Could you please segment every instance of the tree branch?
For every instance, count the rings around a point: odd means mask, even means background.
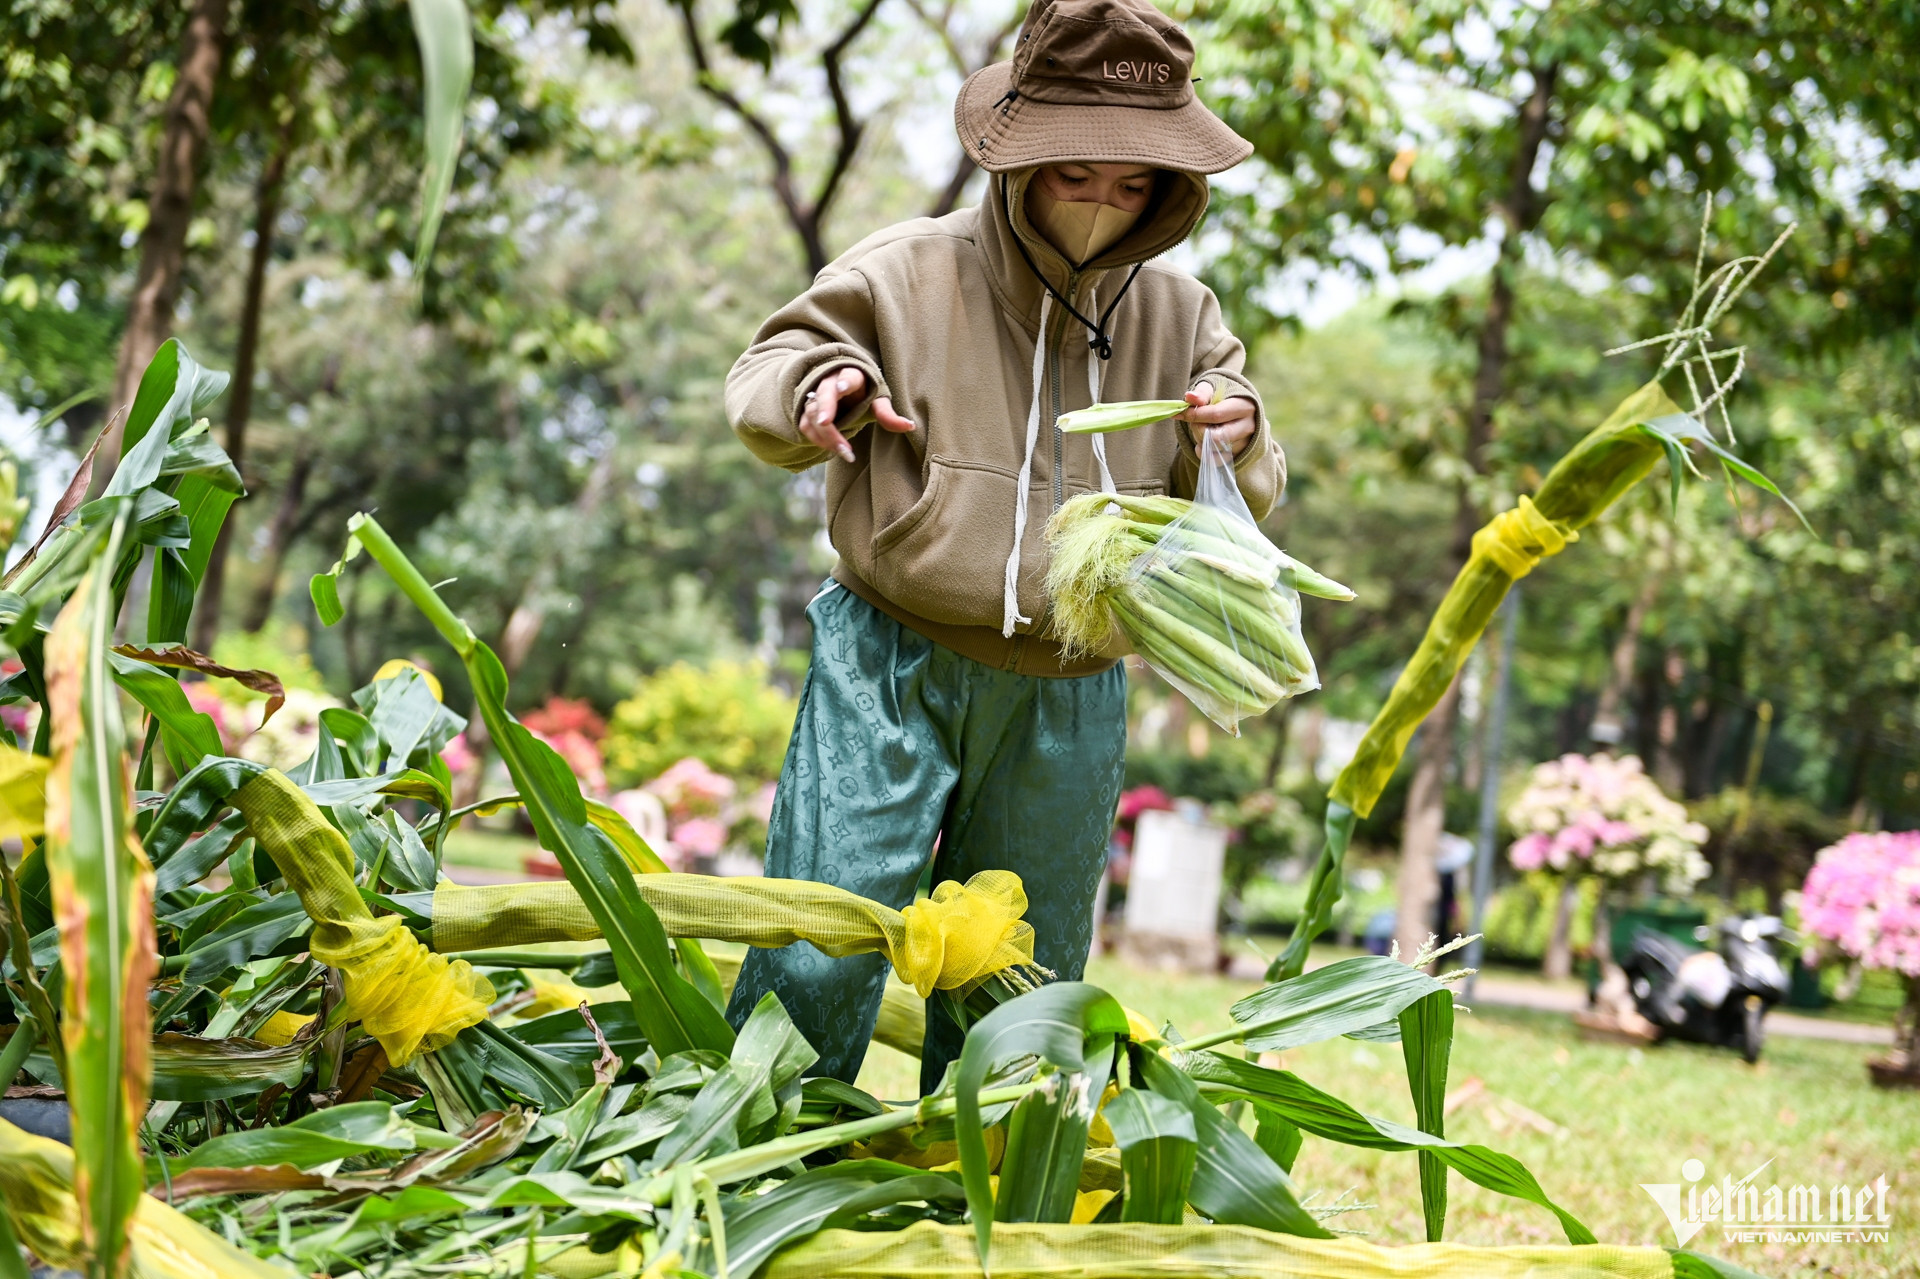
[[[842,181],[852,162],[864,133],[865,123],[855,117],[845,91],[842,62],[845,52],[871,22],[884,0],[868,0],[844,30],[822,53],[821,62],[834,108],[838,139],[834,157],[810,211],[816,242],[818,238],[818,228],[837,193]],[[812,267],[816,272],[827,264],[822,251],[818,264]]]
[[[816,272],[826,263],[820,243],[815,211],[804,207],[794,188],[792,156],[763,117],[749,107],[721,81],[712,66],[694,11],[695,0],[675,0],[674,6],[681,16],[683,36],[696,71],[696,82],[702,91],[740,118],[759,141],[774,166],[770,184],[790,223],[800,238],[812,270]]]
[[[977,60],[970,60],[952,33],[950,25],[955,6],[950,1],[937,17],[929,12],[923,0],[905,0],[915,15],[939,37],[950,60],[963,79],[1001,58],[1008,43],[1021,27],[1026,13],[1025,5],[1020,5],[984,45]],[[963,147],[958,155],[952,174],[929,208],[927,217],[940,217],[953,211],[977,167]]]

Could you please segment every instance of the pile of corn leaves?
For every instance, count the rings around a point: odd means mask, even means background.
[[[348,556],[364,550],[436,627],[469,673],[479,713],[536,831],[599,921],[607,945],[575,955],[467,953],[500,995],[492,1017],[399,1069],[344,1011],[338,977],[307,954],[312,919],[226,797],[262,766],[223,755],[211,721],[191,709],[176,678],[182,666],[272,689],[263,672],[226,672],[180,647],[201,569],[240,483],[197,414],[225,384],[169,342],[148,371],[125,431],[125,454],[104,497],[85,504],[82,474],[32,557],[21,556],[0,597],[5,655],[20,663],[0,695],[42,707],[33,751],[10,754],[2,796],[44,783],[47,832],[5,876],[0,1078],[67,1101],[72,1119],[72,1186],[79,1223],[68,1246],[41,1244],[42,1260],[104,1276],[125,1273],[140,1196],[167,1201],[245,1252],[300,1273],[755,1273],[782,1247],[827,1227],[898,1229],[918,1220],[971,1221],[984,1253],[994,1221],[1220,1222],[1325,1238],[1338,1209],[1297,1188],[1289,1172],[1308,1137],[1418,1157],[1428,1236],[1443,1233],[1447,1169],[1555,1215],[1570,1242],[1593,1239],[1513,1158],[1440,1135],[1454,1004],[1445,985],[1386,957],[1347,960],[1260,990],[1232,1007],[1233,1030],[1185,1042],[1082,982],[1020,992],[996,978],[961,992],[936,992],[970,1028],[962,1057],[933,1096],[889,1102],[806,1072],[816,1056],[770,996],[736,1033],[722,1018],[723,981],[695,938],[669,938],[632,879],[656,864],[590,824],[577,780],[509,714],[503,669],[370,518],[355,520]],[[291,776],[350,843],[363,900],[431,940],[430,898],[446,833],[460,820],[439,748],[465,725],[409,667],[356,693],[356,709],[327,710],[316,750]],[[1419,1129],[1369,1115],[1257,1056],[1341,1035],[1401,1042]],[[36,1240],[21,1189],[0,1214],[0,1276],[23,1273],[17,1239]],[[553,1008],[556,1000],[528,969],[564,969],[606,1002]],[[325,622],[341,614],[332,575],[313,591]],[[126,606],[134,582],[145,583],[145,619]],[[116,627],[146,632],[142,646],[114,645]]]

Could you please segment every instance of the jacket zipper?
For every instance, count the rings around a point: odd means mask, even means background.
[[[1052,511],[1057,512],[1064,502],[1063,467],[1064,436],[1056,424],[1063,411],[1060,369],[1068,317],[1063,314],[1060,319],[1059,336],[1052,347],[1050,365],[1050,382],[1052,413],[1053,468],[1052,473]],[[1070,269],[1067,282],[1066,297],[1077,299],[1077,283],[1081,273],[1076,269]]]

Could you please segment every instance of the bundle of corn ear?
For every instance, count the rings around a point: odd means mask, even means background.
[[[1118,631],[1144,660],[1226,730],[1236,732],[1239,719],[1263,712],[1282,699],[1319,687],[1316,666],[1300,632],[1300,593],[1350,601],[1355,593],[1281,552],[1252,525],[1230,513],[1179,498],[1095,493],[1071,499],[1049,521],[1051,564],[1047,583],[1055,635],[1071,655],[1108,649]]]

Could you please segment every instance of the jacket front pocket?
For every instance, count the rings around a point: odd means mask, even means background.
[[[927,487],[919,500],[895,521],[873,535],[870,583],[889,599],[916,614],[947,625],[1001,625],[1005,561],[1012,547],[1016,476],[994,466],[930,455]],[[1038,500],[1041,520],[1045,518],[1045,497],[1030,497],[1030,507]]]

